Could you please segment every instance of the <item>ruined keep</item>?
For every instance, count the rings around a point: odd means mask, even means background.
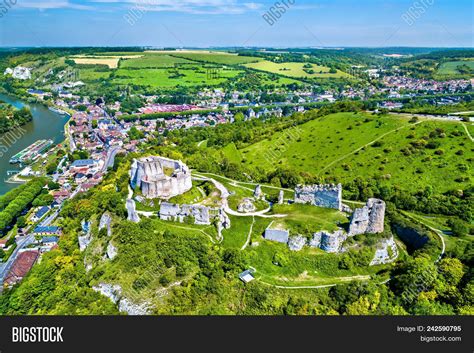
[[[382,233],[384,230],[384,221],[385,211],[386,205],[384,201],[379,199],[371,198],[364,207],[356,209],[353,214],[350,225],[349,230],[349,235],[352,236],[359,234],[370,233]]]
[[[309,204],[320,207],[338,209],[336,210],[342,211],[342,185],[340,184],[336,185],[332,184],[330,185],[298,185],[295,189],[295,203],[304,204]]]
[[[163,199],[168,199],[186,192],[192,188],[192,184],[191,173],[188,167],[180,161],[173,160],[162,157],[155,156],[151,156],[134,160],[130,171],[131,185],[134,189],[137,185],[141,190],[144,197],[150,199],[160,198]]]

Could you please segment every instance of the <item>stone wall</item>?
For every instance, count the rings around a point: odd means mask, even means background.
[[[340,251],[342,243],[347,239],[347,234],[341,228],[333,233],[327,232],[328,231],[323,231],[315,233],[309,243],[310,246],[320,248],[326,252],[335,253]]]
[[[288,230],[274,229],[267,228],[265,232],[264,237],[265,239],[282,243],[287,244],[289,240],[289,232]]]
[[[295,190],[295,203],[304,204],[309,204],[320,207],[338,209],[336,210],[342,211],[342,185],[340,184],[336,185],[332,184],[330,185],[298,185]]]
[[[197,205],[180,205],[162,202],[160,209],[160,219],[168,221],[173,221],[184,222],[186,217],[191,217],[194,219],[194,223],[198,225],[211,225],[210,209],[208,207]]]

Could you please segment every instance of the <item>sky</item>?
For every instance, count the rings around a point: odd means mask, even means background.
[[[228,46],[247,47],[391,47],[395,46],[430,47],[474,47],[474,2],[470,0],[269,0],[35,0],[0,0],[0,47],[45,46],[141,46],[164,47],[224,47]]]

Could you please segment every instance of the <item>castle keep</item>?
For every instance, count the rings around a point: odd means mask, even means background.
[[[349,229],[349,235],[351,236],[359,234],[372,233],[382,233],[384,230],[384,221],[385,211],[386,205],[384,201],[379,199],[371,198],[363,208],[356,209],[352,217]]]
[[[162,157],[154,156],[134,160],[130,171],[131,185],[134,189],[137,185],[141,190],[144,197],[150,199],[160,198],[163,199],[168,199],[186,192],[192,188],[192,184],[191,173],[188,167],[180,161],[173,160]]]
[[[336,185],[332,184],[330,185],[298,185],[295,190],[295,203],[304,204],[309,204],[320,207],[338,209],[336,210],[342,211],[342,185],[340,184]]]

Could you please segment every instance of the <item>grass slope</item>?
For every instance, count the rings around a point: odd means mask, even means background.
[[[409,190],[415,190],[430,185],[438,192],[443,192],[454,188],[467,186],[472,178],[471,161],[474,156],[472,143],[461,123],[429,120],[423,120],[416,124],[410,124],[407,118],[392,116],[379,117],[365,114],[339,113],[314,120],[300,126],[300,134],[291,140],[284,132],[273,135],[271,139],[263,140],[240,151],[243,157],[242,162],[255,167],[260,165],[270,170],[280,167],[321,176],[335,176],[342,182],[352,180],[357,177],[384,177],[388,184],[402,186]],[[238,155],[232,147],[223,151],[229,153],[229,159],[234,160]],[[440,136],[429,137],[435,133],[436,128],[441,130]],[[465,178],[460,183],[458,178]]]

